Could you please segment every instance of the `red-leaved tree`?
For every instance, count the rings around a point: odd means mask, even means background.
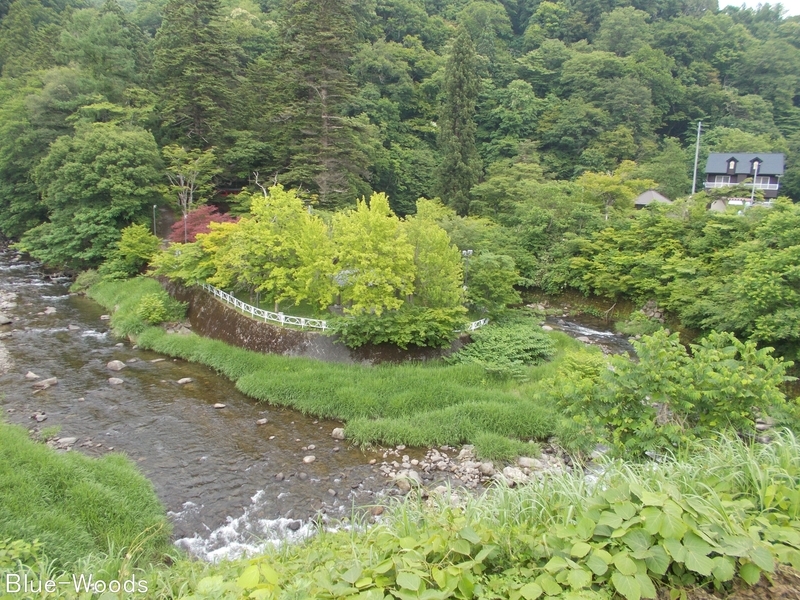
[[[183,243],[185,238],[187,242],[194,242],[197,234],[207,233],[210,231],[209,224],[213,222],[225,223],[226,222],[235,222],[239,219],[226,214],[219,213],[218,208],[213,205],[205,205],[189,212],[186,217],[185,230],[183,219],[179,220],[172,226],[169,241],[176,243]]]

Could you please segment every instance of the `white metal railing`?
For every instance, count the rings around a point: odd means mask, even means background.
[[[208,284],[201,284],[201,287],[216,297],[233,306],[257,318],[278,323],[282,325],[291,325],[298,326],[302,328],[314,328],[323,330],[327,330],[327,324],[325,320],[315,319],[286,315],[280,312],[274,312],[268,311],[252,306],[217,288]]]
[[[278,323],[282,325],[291,325],[298,326],[302,328],[314,328],[324,330],[328,328],[326,321],[319,319],[311,319],[287,315],[280,312],[273,312],[264,310],[248,304],[236,298],[232,295],[209,284],[204,283],[200,286],[208,292],[230,305],[241,310],[246,313],[264,320]],[[463,329],[456,331],[461,332],[473,331],[489,323],[489,319],[486,318],[470,323]]]
[[[708,189],[729,187],[737,185],[741,185],[750,188],[754,187],[752,183],[742,183],[724,182],[708,181],[704,183],[704,187]],[[775,183],[755,183],[755,189],[764,190],[779,190],[779,184]]]

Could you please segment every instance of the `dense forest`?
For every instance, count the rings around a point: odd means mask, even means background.
[[[517,285],[556,293],[566,289],[637,300],[656,297],[691,327],[734,331],[764,342],[793,345],[796,340],[795,207],[783,203],[770,218],[760,209],[747,218],[707,214],[705,192],[667,211],[644,211],[631,220],[633,197],[651,187],[676,200],[689,196],[697,121],[703,120],[700,166],[709,152],[785,152],[788,162],[780,193],[800,199],[800,28],[800,17],[783,18],[780,5],[720,10],[711,0],[360,0],[109,0],[105,2],[16,0],[0,5],[0,234],[41,260],[73,270],[96,266],[113,254],[124,226],[149,223],[154,206],[168,204],[185,217],[209,201],[234,215],[248,215],[259,188],[282,184],[329,223],[331,212],[355,207],[359,198],[385,192],[392,212],[402,218],[414,213],[419,197],[440,198],[447,208],[437,221],[460,250],[474,250],[476,263],[489,254],[517,271]],[[771,284],[781,291],[762,301],[750,297]],[[718,312],[733,301],[746,304],[737,314]],[[776,222],[786,231],[775,241]]]

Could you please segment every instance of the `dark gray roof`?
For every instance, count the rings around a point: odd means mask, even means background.
[[[784,154],[778,153],[764,153],[760,154],[752,153],[711,153],[708,158],[706,165],[705,172],[713,174],[723,174],[727,173],[727,164],[732,158],[737,161],[735,172],[737,174],[748,174],[752,172],[752,163],[754,159],[758,158],[761,163],[759,170],[759,174],[770,175],[783,175],[784,171]]]
[[[653,202],[670,203],[673,202],[658,192],[654,190],[648,190],[639,195],[634,201],[635,206],[644,206],[648,205]]]

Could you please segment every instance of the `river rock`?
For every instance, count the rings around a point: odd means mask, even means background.
[[[37,375],[31,371],[28,371],[25,376],[25,379],[30,380],[36,380],[41,378]]]
[[[215,403],[213,406],[213,408],[218,409],[222,409],[226,408],[226,404],[222,403]]]
[[[579,336],[575,338],[576,340],[587,344],[591,343],[591,339],[589,337],[585,336]]]
[[[0,325],[5,325],[12,324],[12,319],[5,315],[1,313],[0,314]]]
[[[42,312],[46,315],[55,314],[56,312],[56,308],[54,307],[46,307],[44,311]]]
[[[544,331],[553,331],[553,327],[548,325],[542,325],[541,328]]]
[[[120,378],[114,377],[112,377],[108,379],[108,383],[112,385],[120,385],[124,383],[124,382],[125,381]]]
[[[34,383],[34,387],[41,389],[46,389],[58,383],[58,379],[55,377],[51,377]]]
[[[64,437],[58,439],[58,445],[64,447],[72,446],[73,445],[77,442],[77,438],[75,437]]]
[[[33,419],[37,422],[42,422],[46,420],[47,419],[47,415],[43,412],[37,412],[30,416]]]
[[[535,469],[539,469],[543,468],[543,463],[539,460],[535,458],[527,457],[522,456],[518,458],[517,463],[520,467],[524,468]]]
[[[331,434],[331,436],[335,439],[340,440],[344,440],[345,438],[345,433],[343,428],[334,428]]]
[[[80,327],[76,325],[72,324],[68,325],[68,327],[69,331],[79,331],[80,329]]]
[[[158,358],[148,361],[151,363],[157,363],[162,362],[166,360],[165,358]]]
[[[303,463],[308,464],[312,463],[316,460],[315,456],[311,455],[308,455],[303,458]]]
[[[125,363],[121,361],[117,360],[113,360],[107,363],[107,369],[114,371],[120,371],[126,367]]]
[[[482,462],[478,467],[481,474],[488,477],[492,477],[495,473],[494,466],[492,462]]]
[[[257,425],[263,425],[267,424],[268,421],[267,418],[260,418],[262,419],[258,419],[256,422]]]
[[[110,320],[110,316],[108,315],[102,315],[98,318],[101,320],[105,321]]]
[[[503,469],[502,475],[506,483],[510,486],[526,482],[528,478],[527,477],[522,470],[516,467],[508,466]]]
[[[302,524],[300,520],[294,520],[287,524],[287,528],[292,531],[295,531],[299,530]]]
[[[281,472],[277,474],[276,473],[275,479],[278,481],[283,481],[285,477],[284,475],[285,474]]]
[[[189,377],[185,377],[178,380],[177,383],[181,385],[182,385],[194,382],[193,381],[193,379]]]

